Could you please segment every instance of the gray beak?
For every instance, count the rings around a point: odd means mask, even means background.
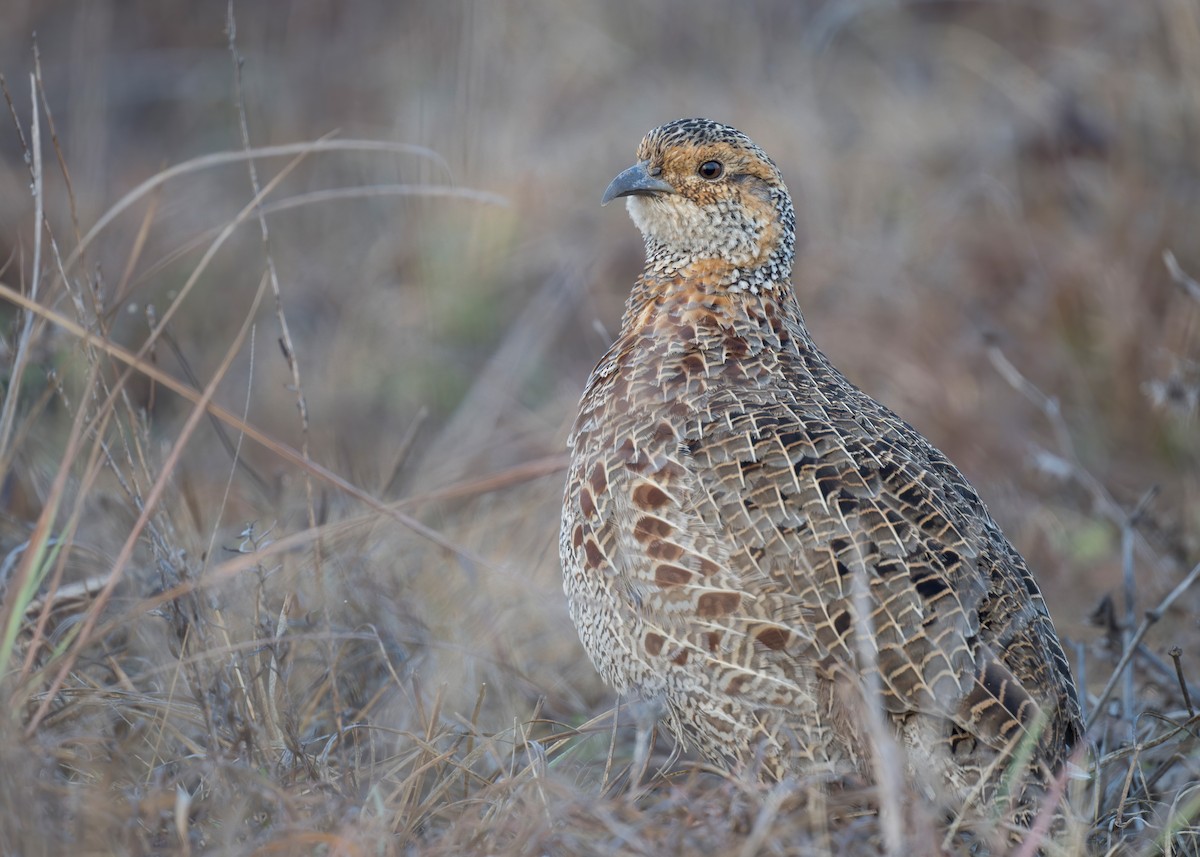
[[[605,205],[616,198],[634,195],[642,195],[649,196],[676,192],[674,187],[658,178],[650,175],[647,169],[647,162],[640,162],[617,175],[608,186],[603,195],[601,204]]]

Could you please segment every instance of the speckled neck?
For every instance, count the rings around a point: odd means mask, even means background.
[[[795,250],[795,215],[790,197],[785,187],[771,189],[769,215],[758,220],[742,207],[720,203],[704,208],[702,217],[683,219],[655,200],[635,197],[628,201],[629,214],[644,236],[646,249],[646,276],[663,279],[688,278],[702,273],[708,283],[731,291],[755,294],[776,290],[790,281]]]

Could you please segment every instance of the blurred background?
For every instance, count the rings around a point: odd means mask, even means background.
[[[170,719],[165,701],[135,717],[110,705],[61,724],[47,746],[94,734],[132,754],[140,740],[159,748],[135,774],[97,751],[77,781],[144,784],[102,793],[125,808],[92,832],[127,848],[217,842],[219,801],[193,812],[191,841],[146,796],[199,788],[217,773],[188,766],[202,731],[225,747],[286,745],[292,762],[350,720],[409,732],[440,718],[499,731],[536,716],[577,725],[615,702],[588,665],[566,614],[557,561],[559,459],[587,374],[612,337],[642,257],[641,239],[619,205],[600,209],[600,194],[650,128],[679,116],[707,116],[742,128],[778,162],[795,199],[803,238],[794,281],[813,336],[848,377],[916,426],[964,470],[1039,577],[1061,634],[1094,659],[1083,680],[1103,685],[1119,634],[1124,519],[1154,485],[1160,490],[1132,532],[1139,612],[1154,605],[1200,557],[1200,286],[1200,152],[1200,12],[1194,0],[1046,0],[1042,3],[668,0],[447,0],[443,2],[243,2],[232,5],[243,90],[238,91],[225,2],[0,0],[0,65],[12,103],[0,125],[0,282],[29,291],[36,215],[26,154],[32,138],[31,74],[38,56],[45,215],[58,250],[43,247],[41,301],[134,351],[195,274],[150,358],[163,370],[202,389],[218,370],[271,260],[297,375],[280,347],[280,314],[270,293],[214,399],[380,500],[395,501],[459,550],[444,550],[385,515],[208,585],[190,622],[211,631],[210,651],[250,653],[284,619],[296,639],[278,659],[282,739],[245,710],[227,666],[205,658],[184,697],[229,716],[205,716],[155,744],[141,732]],[[203,422],[172,469],[154,544],[142,544],[106,610],[137,617],[90,648],[80,687],[166,695],[191,643],[171,610],[136,611],[154,593],[203,576],[240,551],[372,511],[329,484],[248,441],[238,454],[254,472],[238,471],[216,432]],[[28,540],[62,460],[88,360],[75,335],[39,325],[16,409],[23,417],[3,491],[5,552]],[[64,581],[103,580],[166,456],[192,406],[138,376],[126,385],[131,432],[142,439],[142,487],[121,486],[120,465],[90,486]],[[266,197],[269,243],[252,216],[201,266],[202,254],[256,193],[243,160],[188,170],[139,195],[88,242],[63,283],[57,263],[130,191],[189,159],[242,150],[241,106],[252,147],[330,138],[422,147],[333,150],[255,160],[260,186],[287,172]],[[1196,646],[1195,600],[1182,599],[1146,642],[1161,661],[1173,645]],[[78,793],[67,788],[35,806],[86,818]],[[366,815],[363,792],[330,775],[341,801]],[[5,359],[11,363],[19,314],[5,302]],[[1172,693],[1147,678],[1146,705]]]

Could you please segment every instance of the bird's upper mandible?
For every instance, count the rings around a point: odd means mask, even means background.
[[[795,221],[791,199],[776,164],[751,140],[735,128],[708,119],[678,119],[649,132],[638,147],[637,162],[614,178],[602,196],[602,204],[624,196],[628,211],[646,240],[648,269],[663,277],[694,274],[701,268],[707,277],[717,277],[726,288],[758,293],[789,281],[795,245]]]

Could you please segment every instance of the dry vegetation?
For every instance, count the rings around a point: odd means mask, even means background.
[[[648,746],[587,663],[564,611],[556,548],[563,444],[577,396],[638,267],[641,243],[622,212],[598,209],[599,194],[647,128],[681,115],[707,115],[741,126],[778,159],[798,201],[806,241],[796,281],[814,334],[849,376],[911,420],[965,469],[1037,572],[1078,663],[1096,744],[1091,781],[1072,784],[1092,853],[1200,854],[1200,634],[1195,566],[1200,552],[1200,156],[1200,10],[1194,0],[748,4],[558,0],[243,3],[236,7],[238,74],[220,2],[3,2],[0,56],[11,112],[0,135],[0,271],[4,397],[0,436],[0,854],[848,854],[868,852],[875,822],[854,812],[863,795],[749,786]],[[912,805],[910,854],[937,853],[930,817]]]

